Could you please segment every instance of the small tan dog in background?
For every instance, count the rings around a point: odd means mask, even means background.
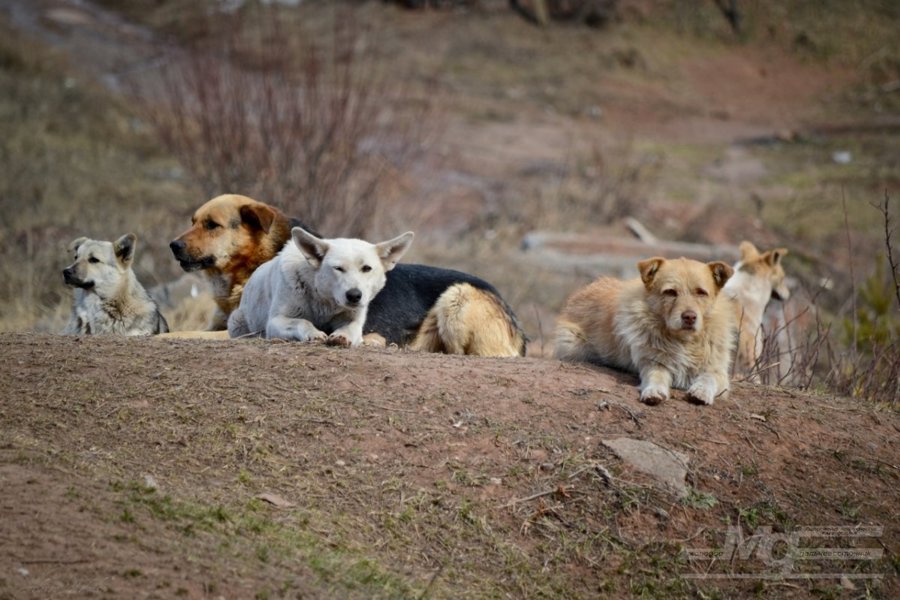
[[[729,300],[720,297],[721,290],[733,272],[733,268],[722,262],[705,263],[683,258],[671,260],[655,257],[637,263],[641,278],[626,281],[604,277],[578,291],[569,298],[558,322],[556,332],[555,356],[561,360],[590,362],[634,372],[640,375],[640,400],[653,406],[669,398],[671,387],[686,389],[690,398],[708,405],[729,388],[729,367],[735,339],[734,310]]]
[[[734,265],[735,273],[728,281],[723,290],[723,294],[734,301],[734,307],[739,325],[739,338],[735,362],[735,373],[753,380],[758,379],[758,373],[754,372],[759,367],[758,363],[763,350],[764,342],[763,320],[766,307],[771,299],[785,301],[789,299],[790,292],[785,284],[785,273],[780,260],[789,252],[784,248],[778,248],[761,253],[750,241],[743,241],[740,245],[741,259]]]

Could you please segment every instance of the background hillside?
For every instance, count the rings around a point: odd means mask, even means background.
[[[897,400],[900,395],[900,297],[897,283],[900,162],[900,10],[894,1],[549,2],[552,19],[537,25],[540,2],[434,2],[413,11],[403,2],[253,2],[0,0],[0,318],[4,380],[14,382],[2,405],[4,512],[0,596],[88,595],[71,582],[89,581],[92,594],[209,597],[345,596],[456,597],[732,596],[737,591],[786,596],[890,597],[896,593]],[[518,314],[531,340],[528,360],[508,362],[280,345],[65,339],[58,337],[72,300],[61,279],[71,239],[138,234],[136,270],[176,329],[202,328],[212,307],[202,279],[185,278],[167,248],[202,201],[228,190],[271,202],[331,235],[391,236],[411,228],[418,233],[409,260],[466,270],[493,282]],[[651,254],[688,253],[731,260],[743,238],[763,248],[787,246],[793,298],[770,315],[788,341],[789,372],[763,371],[768,387],[739,386],[733,398],[707,411],[677,400],[654,412],[636,403],[631,377],[549,361],[554,320],[569,292],[600,274],[632,275],[636,261]],[[746,527],[882,524],[882,562],[835,565],[845,572],[888,575],[883,579],[697,583],[682,550],[721,545],[726,522]],[[679,501],[621,463],[599,440],[626,434],[690,455],[691,498]],[[256,496],[270,491],[296,505],[274,508]],[[740,16],[737,28],[725,17],[732,3]],[[635,220],[653,235],[634,238]]]

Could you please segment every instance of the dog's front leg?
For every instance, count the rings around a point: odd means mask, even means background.
[[[326,334],[317,328],[309,321],[305,319],[287,317],[280,314],[269,319],[266,325],[266,338],[273,338],[303,341],[323,340],[326,339]]]
[[[686,392],[689,398],[710,406],[720,393],[727,391],[728,387],[728,383],[727,376],[723,376],[708,372],[704,372],[699,374]]]
[[[362,332],[367,313],[367,307],[359,310],[352,321],[334,331],[326,340],[327,344],[347,347],[350,346],[357,346],[361,344],[363,340]]]
[[[672,375],[668,369],[656,363],[652,363],[641,367],[640,372],[641,385],[640,390],[640,400],[649,405],[656,405],[668,399],[672,380]]]

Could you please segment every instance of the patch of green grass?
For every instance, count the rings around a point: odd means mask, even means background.
[[[248,471],[244,469],[241,469],[238,474],[238,481],[245,486],[249,486],[252,482],[252,477]]]
[[[755,464],[748,465],[741,465],[741,472],[742,476],[747,477],[751,477],[756,476],[759,472],[758,466]]]
[[[761,525],[776,525],[781,529],[786,530],[792,528],[794,524],[794,520],[775,503],[766,501],[763,501],[748,507],[738,507],[738,518],[752,530],[754,530]]]
[[[841,515],[848,519],[855,520],[859,517],[861,509],[861,505],[856,499],[846,498],[842,500],[838,510]]]
[[[245,547],[258,562],[266,565],[284,561],[297,562],[308,567],[332,590],[358,590],[380,597],[410,597],[416,595],[416,584],[388,571],[375,559],[366,555],[362,550],[352,550],[334,541],[338,538],[332,536],[326,541],[306,527],[314,517],[300,511],[292,513],[276,513],[254,498],[242,506],[207,505],[177,500],[138,483],[116,481],[109,486],[121,495],[120,502],[125,505],[120,519],[130,523],[139,518],[151,518],[170,524],[174,529],[191,534],[200,531],[221,539],[220,549],[242,555]],[[267,589],[259,593],[273,593]]]
[[[696,598],[697,590],[683,575],[689,571],[680,548],[664,543],[645,545],[637,551],[625,553],[620,571],[628,576],[630,593],[633,598],[659,599]]]
[[[718,505],[718,500],[712,495],[701,491],[694,488],[690,488],[687,496],[681,500],[681,503],[686,506],[700,510],[708,510]]]

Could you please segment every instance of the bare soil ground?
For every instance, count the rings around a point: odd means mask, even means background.
[[[0,379],[4,384],[0,423],[0,598],[123,597],[135,598],[344,597],[730,597],[755,593],[770,597],[898,597],[900,462],[896,446],[900,424],[897,414],[847,400],[742,384],[710,408],[689,404],[680,394],[658,408],[638,404],[634,376],[540,359],[498,360],[259,341],[233,342],[3,334],[0,338]],[[869,548],[882,555],[878,560],[803,560],[787,571],[753,557],[730,561],[687,561],[684,550],[722,547],[727,525],[739,523],[746,532],[769,526],[779,533],[807,526],[878,526],[880,535],[866,538],[804,540],[803,546]],[[682,501],[612,455],[600,442],[622,436],[651,441],[688,456],[690,495]],[[844,574],[843,579],[764,579],[774,573]],[[746,579],[695,580],[698,573],[743,573]]]

